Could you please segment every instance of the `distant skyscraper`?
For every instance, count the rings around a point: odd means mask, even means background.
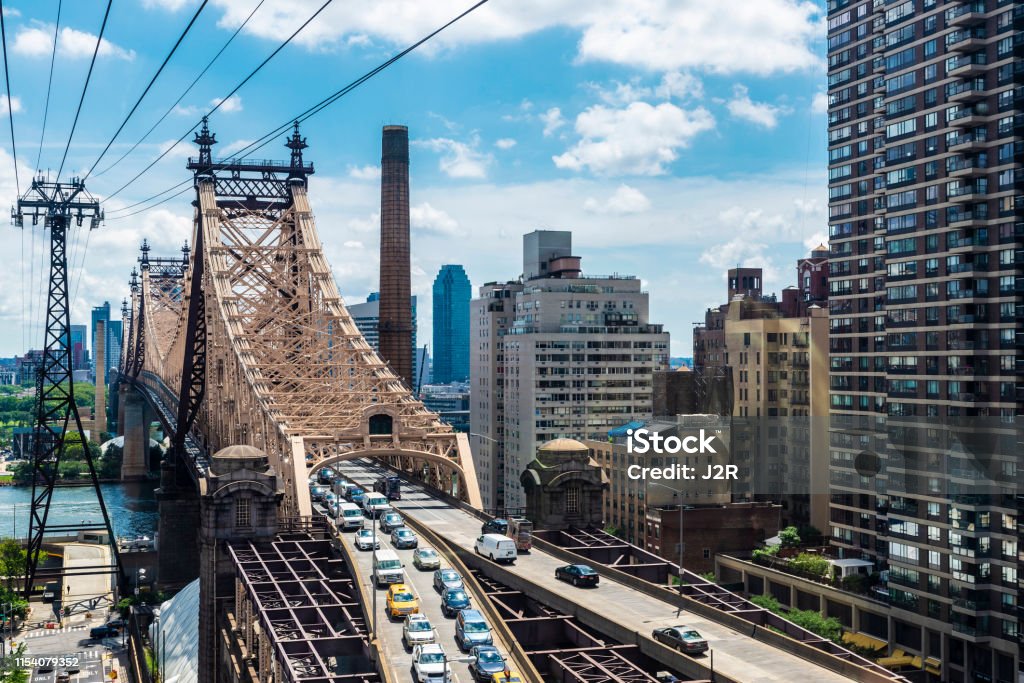
[[[469,380],[469,308],[472,295],[470,282],[462,266],[451,264],[442,266],[433,284],[433,382],[437,385]]]
[[[379,311],[380,301],[379,292],[373,292],[367,298],[366,302],[348,305],[347,309],[357,327],[371,347],[379,353]],[[417,296],[411,296],[412,316],[412,331],[413,379],[412,386],[414,390],[418,389],[418,383],[421,355],[416,353],[417,333]]]
[[[87,365],[89,361],[88,358],[87,340],[88,328],[86,325],[71,325],[71,346],[72,366],[74,370],[90,369]]]
[[[106,366],[108,370],[116,368],[120,361],[120,356],[122,340],[122,321],[114,321],[110,319],[110,303],[104,301],[104,305],[93,307],[91,318],[91,334],[92,344],[91,349],[96,350],[96,332],[97,322],[101,320],[105,322],[106,336]],[[91,354],[90,363],[91,377],[95,377],[96,370],[95,365],[95,354]],[[72,341],[72,350],[75,345]]]
[[[97,306],[92,309],[90,334],[91,332],[91,341],[90,350],[96,350],[96,334],[97,322],[103,320],[105,323],[110,321],[110,306],[109,302],[104,302],[102,306]],[[95,376],[95,358],[93,357],[90,364],[92,375]],[[110,347],[108,343],[107,349],[109,357]],[[107,328],[109,331],[109,324]]]

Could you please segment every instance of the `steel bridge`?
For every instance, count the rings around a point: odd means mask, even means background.
[[[143,395],[172,438],[169,461],[195,483],[204,476],[208,454],[232,444],[249,444],[264,451],[285,482],[284,515],[311,515],[307,478],[312,469],[353,458],[373,457],[479,508],[480,496],[468,441],[424,407],[365,340],[348,313],[324,255],[307,192],[307,179],[315,169],[301,158],[306,144],[296,128],[286,145],[291,151],[290,162],[213,160],[212,147],[217,140],[205,124],[195,138],[200,154],[187,162],[196,179],[192,248],[173,258],[151,256],[146,242],[131,280],[131,302],[119,378]]]

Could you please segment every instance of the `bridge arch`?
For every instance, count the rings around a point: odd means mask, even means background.
[[[401,448],[368,448],[341,452],[321,459],[310,467],[311,474],[325,467],[330,467],[340,462],[368,458],[385,462],[408,474],[422,471],[423,465],[433,466],[428,475],[423,481],[437,489],[458,497],[459,491],[452,491],[450,484],[446,487],[441,473],[456,474],[459,488],[466,486],[466,472],[457,462],[446,456],[420,450]]]

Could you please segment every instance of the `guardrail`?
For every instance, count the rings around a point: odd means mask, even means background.
[[[460,575],[471,592],[481,597],[477,604],[503,643],[521,675],[530,683],[543,683],[543,678],[524,651],[508,626],[501,617],[496,608],[486,596],[485,592],[462,559],[466,551],[458,546],[454,546],[430,528],[407,515],[403,515],[406,525],[412,527],[416,533],[429,541],[434,548],[446,558]]]
[[[724,612],[691,597],[650,582],[609,566],[596,563],[594,568],[600,575],[681,609],[689,611],[767,644],[823,667],[860,683],[890,683],[907,680],[895,674],[887,675],[869,669],[849,659],[826,650],[836,646],[830,641],[823,638],[817,641],[801,641],[790,636],[787,632],[795,632],[801,628],[765,610],[758,608],[743,616]],[[535,536],[533,540],[534,547],[568,563],[585,563],[588,559]],[[753,619],[754,611],[761,615],[761,624]]]
[[[361,607],[365,624],[369,626],[378,615],[371,615],[372,605],[372,596],[367,592],[366,588],[360,580],[358,564],[356,560],[355,553],[344,535],[331,530],[332,543],[341,554],[350,570],[356,588],[359,593]],[[391,676],[389,668],[384,665],[380,645],[375,633],[373,633],[369,643],[377,671],[383,683],[397,683]]]

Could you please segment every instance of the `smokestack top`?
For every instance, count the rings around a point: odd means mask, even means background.
[[[382,144],[382,160],[401,162],[408,164],[409,157],[408,129],[406,126],[394,125],[388,125],[383,127]]]

